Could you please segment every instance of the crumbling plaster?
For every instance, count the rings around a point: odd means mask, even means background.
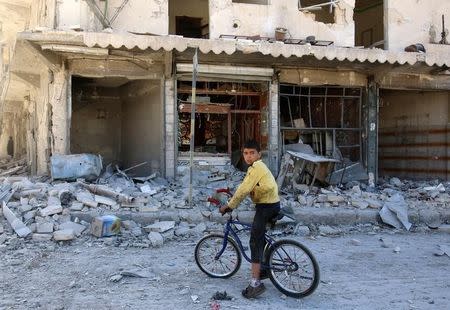
[[[124,31],[162,35],[167,35],[169,27],[168,0],[137,0],[129,1],[120,10],[123,0],[111,0],[107,1],[106,13],[105,10],[105,1],[95,0],[96,3],[111,24],[114,31]],[[84,0],[57,0],[56,18],[57,22],[56,28],[61,30],[78,29],[86,31],[102,31],[103,27],[99,20]],[[114,20],[113,19],[117,11],[118,13]],[[55,0],[47,0],[51,2]]]
[[[275,33],[275,28],[280,27],[287,28],[289,32],[287,37],[291,36],[292,38],[303,39],[307,36],[313,35],[319,40],[331,40],[338,46],[354,46],[354,29],[353,12],[355,0],[343,0],[339,2],[338,7],[335,11],[335,23],[331,24],[325,24],[320,22],[316,22],[312,13],[302,12],[298,10],[298,0],[283,0],[271,1],[269,5],[258,5],[252,4],[234,3],[230,0],[210,0],[209,8],[210,12],[210,38],[218,38],[221,34],[232,35],[241,35],[250,36],[259,35],[265,37],[274,37]],[[233,28],[233,24],[237,24],[237,28]]]
[[[440,34],[442,30],[442,22],[441,17],[444,13],[446,20],[446,28],[449,29],[450,19],[450,1],[436,0],[385,0],[385,39],[387,43],[387,48],[391,51],[403,51],[405,47],[411,44],[420,43],[424,44],[429,51],[433,51],[434,47],[430,41],[430,29],[433,25],[436,34],[435,39],[436,42],[440,40]],[[450,47],[447,45],[447,54]]]

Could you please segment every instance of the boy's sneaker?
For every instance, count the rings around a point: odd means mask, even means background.
[[[242,295],[246,298],[254,298],[258,296],[263,293],[266,289],[263,283],[260,283],[258,286],[254,287],[250,285],[242,291]]]

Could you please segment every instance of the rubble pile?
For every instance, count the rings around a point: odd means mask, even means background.
[[[216,167],[199,165],[194,171],[192,187],[194,200],[189,204],[189,188],[190,172],[187,166],[178,167],[178,181],[172,181],[159,177],[157,173],[144,177],[133,177],[118,168],[109,167],[93,182],[80,178],[73,180],[55,180],[49,177],[33,177],[18,175],[13,172],[0,178],[0,202],[2,206],[0,216],[0,247],[22,240],[28,242],[81,240],[91,242],[102,242],[118,246],[149,247],[162,245],[169,240],[201,235],[206,231],[221,230],[224,219],[217,211],[217,206],[207,202],[207,198],[213,195],[216,189],[229,187],[234,191],[244,177],[244,173],[236,170],[230,165]],[[410,219],[416,216],[424,217],[427,225],[433,229],[442,225],[437,210],[449,208],[448,183],[430,182],[416,182],[392,178],[388,180],[381,179],[377,187],[354,181],[340,187],[332,186],[322,188],[295,183],[290,185],[288,190],[280,188],[281,203],[284,210],[293,214],[306,208],[343,210],[348,209],[358,210],[371,209],[378,210],[382,221],[396,228],[409,230],[411,226]],[[327,226],[309,227],[291,220],[285,220],[290,226],[290,233],[308,235],[315,231],[320,234],[330,234]],[[118,233],[105,234],[101,225],[93,232],[93,222],[102,224],[101,216],[113,216],[119,219],[116,224]],[[236,213],[240,220],[250,222],[253,217],[251,200],[246,198]],[[339,231],[333,228],[333,234]]]
[[[33,177],[13,175],[0,178],[0,202],[2,206],[0,214],[0,245],[18,237],[34,241],[69,241],[80,237],[95,238],[92,229],[93,219],[99,216],[113,214],[125,219],[121,221],[120,234],[114,238],[114,243],[119,246],[135,246],[140,247],[161,246],[164,241],[176,238],[184,238],[201,234],[206,230],[221,229],[221,225],[210,221],[211,216],[220,216],[217,212],[217,207],[207,202],[207,197],[212,195],[217,188],[237,185],[245,175],[230,166],[220,172],[216,169],[196,171],[193,181],[193,196],[192,207],[189,203],[189,178],[189,171],[183,170],[180,175],[180,181],[172,182],[160,177],[156,173],[146,177],[132,177],[117,168],[107,167],[105,172],[94,182],[89,182],[84,179],[78,179],[71,181],[53,180],[49,177]],[[151,218],[154,224],[146,225],[140,217]],[[247,199],[242,209],[250,208],[251,203]],[[112,238],[104,238],[106,243]]]

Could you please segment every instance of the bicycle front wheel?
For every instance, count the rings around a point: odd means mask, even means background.
[[[269,276],[272,282],[281,292],[290,297],[301,298],[312,294],[319,284],[320,276],[319,267],[315,258],[308,248],[302,244],[293,240],[286,239],[275,242],[269,249],[267,256],[270,269]]]
[[[241,254],[235,241],[229,237],[228,237],[226,246],[222,254],[218,256],[223,247],[224,238],[224,234],[211,234],[200,239],[195,248],[195,260],[199,268],[210,277],[219,278],[226,278],[230,277],[237,272],[240,267],[242,261]]]

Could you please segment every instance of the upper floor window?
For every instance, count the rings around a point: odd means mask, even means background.
[[[254,4],[267,5],[269,4],[269,0],[232,0],[233,3],[241,3]]]

